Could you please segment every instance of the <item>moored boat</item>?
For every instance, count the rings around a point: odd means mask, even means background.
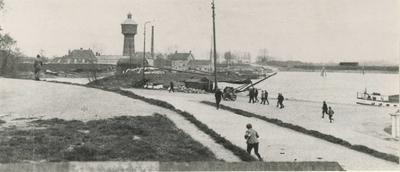
[[[393,107],[399,107],[399,95],[383,95],[379,93],[374,92],[370,94],[365,91],[363,92],[358,92],[357,95],[357,104],[374,106]]]

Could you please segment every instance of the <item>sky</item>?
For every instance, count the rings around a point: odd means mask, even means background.
[[[398,0],[215,0],[216,45],[218,53],[222,55],[227,51],[236,52],[249,52],[254,62],[261,49],[268,49],[268,55],[280,60],[295,60],[320,63],[348,61],[384,61],[398,63],[399,59],[398,20]],[[2,34],[8,33],[17,41],[17,45],[25,55],[35,57],[42,49],[46,57],[59,57],[67,54],[69,50],[82,48],[89,49],[99,52],[103,55],[122,55],[124,37],[121,33],[121,23],[127,19],[127,14],[131,13],[133,19],[138,25],[135,41],[136,51],[143,51],[144,39],[144,22],[152,21],[146,25],[146,51],[150,51],[151,33],[151,26],[154,26],[154,48],[156,52],[164,53],[175,52],[187,52],[191,51],[196,59],[209,59],[213,33],[212,28],[213,24],[211,4],[212,0],[4,0],[5,8],[0,14],[0,25],[3,30]]]

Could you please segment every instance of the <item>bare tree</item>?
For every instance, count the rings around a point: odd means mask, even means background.
[[[263,63],[269,60],[268,55],[268,51],[265,47],[263,50],[262,48],[259,52],[259,55],[257,57],[257,61],[258,61]]]

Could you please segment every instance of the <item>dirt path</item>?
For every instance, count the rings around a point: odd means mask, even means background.
[[[246,147],[243,136],[246,129],[245,125],[251,122],[260,135],[260,153],[266,161],[337,161],[346,170],[356,171],[373,170],[398,170],[400,166],[398,164],[379,159],[366,154],[362,153],[325,141],[271,124],[257,119],[240,116],[224,110],[218,110],[214,107],[198,103],[202,100],[214,101],[213,95],[192,94],[180,93],[169,93],[166,91],[161,91],[137,89],[127,89],[133,92],[140,95],[165,101],[171,104],[177,108],[188,112],[192,114],[199,120],[206,124],[215,131],[233,143],[244,148]],[[256,105],[252,108],[257,109],[262,107]],[[235,104],[234,108],[242,108]],[[336,128],[337,131],[343,128]],[[243,109],[248,111],[248,108]],[[331,128],[330,130],[336,130]],[[273,112],[278,113],[278,111]]]
[[[37,81],[0,78],[0,119],[7,123],[0,125],[0,129],[11,127],[23,128],[28,127],[27,122],[32,120],[58,118],[69,120],[75,119],[85,121],[110,118],[117,116],[151,115],[155,112],[166,115],[170,119],[181,129],[190,135],[197,141],[210,149],[215,154],[217,158],[222,159],[228,162],[237,161],[241,160],[220,145],[215,143],[213,139],[206,134],[199,130],[192,124],[175,112],[149,104],[139,100],[129,98],[110,92],[85,87]]]

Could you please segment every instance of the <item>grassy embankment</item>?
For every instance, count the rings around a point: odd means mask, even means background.
[[[306,129],[300,126],[295,125],[288,123],[282,122],[281,120],[273,118],[269,118],[264,116],[259,115],[249,112],[223,105],[220,105],[220,108],[226,110],[233,112],[233,113],[247,117],[252,117],[260,119],[270,123],[296,131],[301,133],[325,140],[329,142],[343,146],[360,152],[368,154],[381,159],[397,163],[399,163],[399,157],[394,155],[389,154],[380,152],[363,145],[353,145],[346,141],[342,139],[329,135],[318,132],[320,131],[310,130]],[[212,102],[206,101],[202,101],[201,103],[213,106],[216,106],[216,104]]]
[[[86,87],[100,89],[107,91],[113,92],[119,94],[132,98],[141,100],[153,105],[154,105],[171,110],[181,115],[186,119],[192,123],[198,128],[202,131],[207,134],[212,138],[213,138],[215,142],[221,145],[232,152],[233,154],[237,156],[243,161],[256,161],[256,158],[247,153],[245,150],[235,145],[207,126],[200,121],[196,119],[193,115],[187,112],[177,109],[172,105],[164,101],[144,97],[133,93],[129,91],[125,91],[115,87],[108,87],[91,84],[87,85],[84,85],[66,82],[50,81],[49,82],[68,84],[71,85],[85,86]]]
[[[35,129],[24,130],[10,129],[0,131],[0,163],[9,163],[29,161],[44,161],[48,162],[69,161],[183,161],[187,162],[192,161],[219,161],[211,151],[196,141],[176,127],[174,123],[164,116],[159,114],[155,114],[152,116],[123,116],[107,119],[84,122],[76,120],[67,121],[62,119],[36,120],[31,122]]]
[[[202,131],[207,134],[212,138],[213,138],[216,143],[220,144],[224,147],[229,150],[235,155],[239,157],[242,161],[256,161],[256,159],[241,148],[235,145],[207,126],[200,121],[196,119],[193,115],[185,111],[180,111],[182,110],[177,109],[172,105],[167,102],[141,96],[135,94],[129,91],[122,90],[118,88],[111,88],[99,86],[92,86],[94,85],[88,87],[96,88],[117,93],[128,97],[141,100],[146,102],[150,104],[165,108],[173,111],[181,115],[186,119],[192,123],[198,128]]]

